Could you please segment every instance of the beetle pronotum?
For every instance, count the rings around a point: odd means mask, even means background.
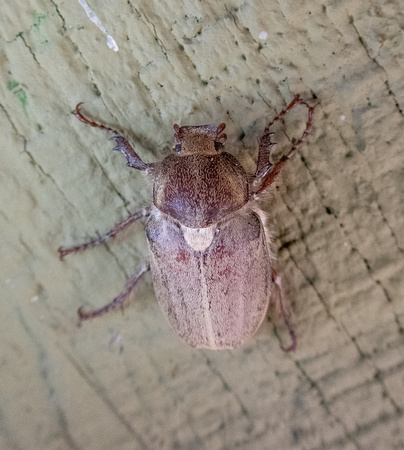
[[[308,134],[312,125],[315,106],[311,106],[296,95],[291,103],[268,124],[260,141],[255,174],[248,174],[234,156],[224,151],[227,136],[223,132],[225,125],[182,126],[174,125],[174,152],[160,162],[144,163],[124,137],[110,128],[87,119],[81,111],[81,102],[72,113],[84,124],[113,132],[111,139],[117,143],[114,149],[123,153],[127,160],[127,166],[145,172],[154,179],[153,204],[131,215],[105,234],[82,244],[58,250],[61,259],[71,253],[85,250],[105,242],[139,219],[147,216],[146,231],[151,260],[143,266],[139,272],[128,279],[123,291],[111,302],[99,309],[85,312],[80,308],[78,312],[80,320],[92,318],[115,309],[122,309],[130,293],[143,274],[150,268],[157,299],[164,314],[178,335],[191,346],[212,349],[232,349],[241,345],[253,336],[265,318],[270,300],[281,314],[292,338],[292,344],[285,351],[295,350],[296,338],[290,320],[290,305],[284,293],[279,276],[271,266],[270,239],[264,225],[264,217],[259,205],[265,191],[271,186],[279,172]],[[292,140],[290,151],[274,163],[270,162],[272,145],[270,127],[298,104],[308,107],[308,117],[305,129],[299,140]]]

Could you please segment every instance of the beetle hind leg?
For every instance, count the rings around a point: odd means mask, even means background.
[[[293,327],[291,323],[291,307],[290,302],[285,293],[282,284],[280,275],[276,271],[272,269],[272,280],[274,287],[273,292],[271,298],[271,302],[274,304],[276,312],[283,317],[285,324],[288,329],[292,342],[288,347],[281,346],[282,350],[286,352],[293,351],[296,349],[297,341],[295,332]]]
[[[81,306],[78,310],[79,321],[83,321],[108,313],[110,311],[116,310],[118,309],[123,310],[129,295],[145,272],[147,272],[150,268],[150,264],[146,263],[141,269],[139,273],[133,275],[128,279],[122,292],[109,303],[101,308],[85,312]]]

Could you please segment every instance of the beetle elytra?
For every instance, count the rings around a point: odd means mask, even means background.
[[[308,134],[312,125],[315,106],[311,106],[296,95],[291,103],[268,124],[260,141],[255,174],[248,174],[234,156],[224,150],[227,137],[223,132],[225,125],[182,126],[174,125],[174,152],[160,162],[145,164],[125,138],[110,128],[87,119],[81,111],[81,102],[72,113],[83,123],[112,132],[116,145],[114,149],[124,154],[129,167],[146,172],[154,180],[152,205],[130,216],[105,234],[82,244],[58,250],[61,260],[70,253],[81,251],[105,242],[137,220],[147,216],[146,231],[151,260],[143,266],[139,272],[128,279],[123,291],[111,302],[99,309],[85,312],[80,308],[78,312],[80,320],[92,318],[114,309],[122,309],[130,293],[143,274],[150,268],[157,298],[161,309],[178,336],[193,347],[213,349],[232,349],[241,345],[254,335],[264,319],[271,301],[282,315],[293,342],[285,351],[295,350],[296,338],[290,320],[290,305],[283,291],[280,278],[272,267],[269,233],[265,229],[264,216],[259,206],[265,192],[271,186],[279,172]],[[292,140],[290,150],[275,163],[269,162],[273,145],[271,127],[298,103],[308,108],[308,117],[305,129],[300,139]]]

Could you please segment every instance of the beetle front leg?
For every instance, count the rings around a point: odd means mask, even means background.
[[[153,165],[144,163],[125,137],[121,136],[117,131],[111,128],[101,124],[99,124],[86,118],[81,111],[81,109],[83,102],[77,104],[75,110],[71,112],[75,117],[83,123],[91,126],[97,128],[112,132],[115,134],[109,140],[115,140],[117,145],[112,149],[123,153],[127,160],[127,166],[134,168],[138,170],[147,170]]]
[[[293,155],[304,140],[308,135],[313,122],[314,110],[317,105],[311,106],[300,98],[300,95],[296,95],[291,103],[283,110],[268,124],[260,141],[257,165],[254,182],[252,188],[253,195],[256,197],[272,184],[284,165]],[[298,140],[292,139],[292,146],[288,153],[282,157],[279,161],[273,164],[269,161],[272,147],[276,144],[271,141],[271,137],[275,134],[269,131],[274,123],[282,119],[285,114],[298,104],[305,105],[308,109],[308,118],[306,123],[306,127],[301,137]]]
[[[123,310],[125,302],[129,295],[136,285],[140,279],[150,268],[150,264],[148,263],[141,268],[140,272],[132,276],[128,279],[122,292],[109,303],[101,308],[94,310],[83,312],[82,307],[78,308],[78,314],[80,321],[88,320],[95,317],[100,316],[113,310],[119,309]]]
[[[86,250],[104,243],[109,239],[114,237],[133,223],[138,220],[149,215],[150,213],[150,207],[146,207],[146,208],[131,215],[122,221],[115,224],[114,228],[102,235],[92,239],[90,241],[74,246],[67,248],[60,247],[58,250],[59,254],[60,260],[63,260],[66,255]]]
[[[297,341],[295,332],[291,323],[291,308],[289,300],[285,293],[282,285],[281,278],[277,272],[272,268],[271,278],[272,276],[273,289],[274,287],[271,297],[271,302],[274,306],[277,313],[283,317],[286,327],[287,327],[292,340],[291,346],[287,347],[281,346],[282,350],[286,352],[293,351],[296,349]]]

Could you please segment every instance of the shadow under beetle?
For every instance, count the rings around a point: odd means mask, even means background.
[[[59,248],[60,258],[98,245],[113,237],[137,220],[147,216],[146,232],[150,253],[150,262],[144,265],[139,272],[128,279],[123,291],[111,302],[100,309],[84,312],[81,307],[78,311],[80,320],[90,319],[115,309],[122,309],[130,293],[144,273],[151,269],[154,287],[160,307],[179,337],[193,347],[213,349],[232,349],[241,345],[253,336],[265,318],[270,301],[282,316],[292,339],[291,345],[283,350],[290,351],[296,349],[296,337],[292,327],[290,305],[284,293],[280,278],[271,265],[270,239],[264,225],[264,216],[258,204],[285,164],[308,134],[312,125],[315,106],[311,106],[296,95],[291,103],[268,124],[259,143],[258,159],[255,174],[247,174],[236,158],[223,150],[227,137],[223,132],[225,125],[182,126],[174,125],[174,152],[162,161],[148,164],[144,163],[126,139],[110,128],[87,119],[81,112],[81,102],[72,113],[84,124],[113,132],[116,145],[114,149],[124,154],[129,167],[145,172],[154,179],[153,204],[117,223],[112,230],[85,243],[68,248]],[[270,127],[298,103],[308,108],[306,127],[300,139],[291,141],[291,149],[275,163],[270,162],[271,149],[276,144],[271,141]]]

